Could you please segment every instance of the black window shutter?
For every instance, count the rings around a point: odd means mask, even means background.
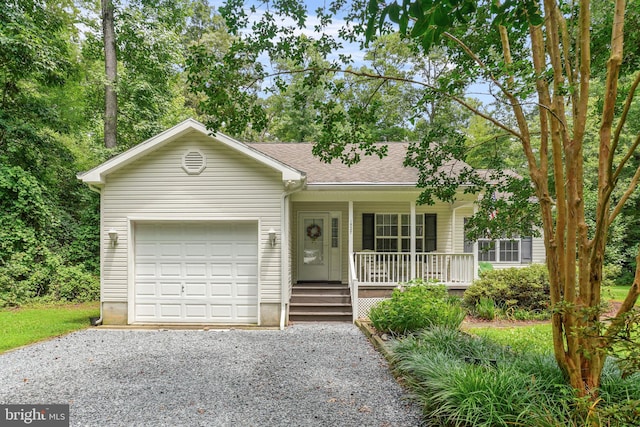
[[[521,263],[528,264],[532,263],[532,237],[531,236],[527,237],[521,237]]]
[[[425,252],[433,252],[437,250],[437,214],[425,214]]]
[[[371,213],[364,213],[362,216],[362,250],[375,250],[375,214]]]

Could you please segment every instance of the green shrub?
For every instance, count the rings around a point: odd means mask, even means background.
[[[443,325],[457,329],[464,319],[465,313],[458,302],[450,298],[444,285],[411,282],[393,291],[391,299],[380,302],[370,310],[369,317],[374,327],[379,331],[402,335],[438,325]]]
[[[549,294],[549,283],[547,267],[543,265],[532,265],[524,268],[511,268],[499,270],[485,271],[465,292],[463,298],[463,306],[473,311],[481,299],[491,299],[498,306],[506,310],[512,307],[528,311],[540,312],[548,309],[550,299]]]
[[[606,264],[603,266],[602,285],[604,287],[610,287],[615,286],[617,281],[622,274],[622,266],[615,264]]]

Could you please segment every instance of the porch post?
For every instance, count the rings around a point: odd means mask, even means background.
[[[416,204],[414,200],[411,200],[410,205],[410,254],[410,279],[412,280],[416,278],[416,217],[415,219],[416,211]]]
[[[354,218],[353,205],[353,201],[349,201],[348,204],[348,256],[353,258],[354,246],[353,242],[354,228]],[[350,276],[349,279],[350,281],[354,279],[351,275],[351,271],[349,268],[349,272]]]
[[[474,239],[473,246],[473,278],[474,280],[479,278],[479,270],[478,249],[478,241]],[[473,212],[475,216],[476,212],[477,214],[478,208],[477,204],[474,204],[474,207]]]
[[[349,284],[349,288],[351,296],[352,310],[352,319],[354,323],[359,317],[359,296],[358,283],[359,277],[354,277],[354,274],[358,275],[352,267],[355,261],[353,252],[354,252],[353,236],[354,232],[354,221],[353,202],[351,199],[348,203],[348,242]]]

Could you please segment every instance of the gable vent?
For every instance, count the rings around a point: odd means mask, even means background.
[[[204,170],[206,166],[206,159],[204,155],[201,151],[197,150],[192,150],[183,155],[182,167],[187,174],[194,175],[200,174]]]

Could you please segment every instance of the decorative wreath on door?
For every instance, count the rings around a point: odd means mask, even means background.
[[[322,231],[320,226],[316,224],[312,224],[307,227],[306,232],[307,235],[313,242],[321,236]]]

